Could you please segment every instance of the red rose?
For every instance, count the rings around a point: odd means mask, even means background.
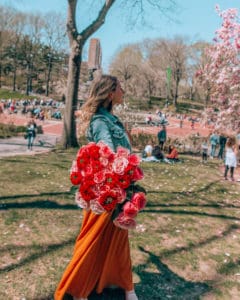
[[[144,175],[141,168],[137,166],[134,170],[131,178],[133,182],[134,181],[137,181],[143,179]]]
[[[99,152],[100,148],[97,144],[93,143],[91,143],[87,145],[88,149],[91,159],[96,160],[98,160],[100,156]]]
[[[91,160],[90,162],[91,168],[92,166],[93,173],[102,171],[103,170],[103,166],[99,160],[95,161],[97,160]]]
[[[139,209],[137,210],[141,210],[145,207],[146,203],[146,197],[145,193],[141,192],[136,192],[138,193],[134,193],[131,199],[131,203],[137,207]]]
[[[77,164],[80,169],[84,168],[86,164],[87,164],[90,159],[90,155],[88,150],[87,150],[86,146],[81,147],[77,154]]]
[[[136,227],[136,221],[134,219],[126,217],[124,214],[125,213],[120,213],[118,216],[113,222],[115,225],[116,226],[126,230],[131,229],[137,228]]]
[[[131,156],[130,154],[128,158],[129,164],[130,164],[134,166],[136,166],[140,164],[140,160],[139,156],[138,156],[135,154],[131,154]]]
[[[121,175],[123,176],[119,176],[118,179],[118,184],[121,188],[126,189],[128,188],[130,184],[130,180],[128,176],[126,175]]]
[[[108,186],[112,188],[113,187],[117,185],[117,178],[115,174],[114,173],[110,173],[108,172],[106,173],[105,174],[105,178],[106,178],[105,182]]]
[[[78,172],[71,172],[70,177],[71,183],[74,185],[79,185],[81,183],[82,179],[82,177],[80,173]]]
[[[115,207],[117,203],[117,196],[115,192],[111,190],[101,193],[99,197],[98,198],[99,204],[107,211],[112,211]]]
[[[132,218],[136,217],[138,212],[138,208],[132,203],[128,201],[128,202],[125,203],[123,207],[123,211],[125,216],[131,218]]]
[[[89,201],[96,198],[96,195],[94,191],[94,182],[92,181],[84,181],[80,187],[79,190],[81,196],[85,201]]]
[[[82,179],[82,177],[80,171],[77,166],[77,162],[75,161],[73,161],[72,166],[70,172],[70,179],[73,185],[79,185],[81,183]]]
[[[100,156],[106,158],[110,159],[108,158],[112,157],[113,153],[112,149],[107,145],[105,144],[101,141],[99,142],[98,143]]]

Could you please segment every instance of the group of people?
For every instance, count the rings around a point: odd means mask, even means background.
[[[228,173],[230,170],[230,177],[233,182],[234,180],[234,171],[237,166],[239,158],[238,157],[240,153],[240,129],[236,136],[229,136],[221,132],[219,133],[215,131],[211,133],[209,138],[210,150],[208,144],[208,140],[206,137],[204,140],[201,147],[202,149],[202,161],[203,163],[207,162],[208,154],[210,154],[210,159],[216,157],[220,159],[224,160],[225,169],[224,170],[224,176],[225,180],[228,180]],[[216,153],[218,148],[218,153]]]
[[[157,145],[154,144],[154,140],[152,139],[149,140],[142,153],[142,160],[145,161],[160,161],[170,163],[178,162],[179,160],[178,156],[178,152],[176,148],[172,143],[168,147],[168,152],[165,156],[164,152],[165,148],[164,146],[167,140],[167,135],[166,126],[162,124],[162,127],[160,131],[159,131],[157,135],[158,143]]]

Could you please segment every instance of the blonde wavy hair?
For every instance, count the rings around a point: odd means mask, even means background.
[[[82,136],[86,134],[86,131],[89,125],[89,123],[93,115],[97,112],[99,108],[104,106],[107,110],[112,111],[112,103],[109,98],[109,94],[114,91],[115,91],[118,83],[117,77],[109,75],[102,75],[95,80],[94,80],[90,90],[89,96],[87,101],[83,105],[78,114],[79,119],[78,130],[78,136]]]

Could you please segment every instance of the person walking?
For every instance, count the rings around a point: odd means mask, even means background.
[[[219,159],[223,159],[224,157],[225,146],[226,144],[227,139],[225,135],[221,132],[220,136],[219,137],[219,150],[218,157]]]
[[[84,216],[81,230],[76,242],[72,258],[68,265],[56,290],[54,300],[63,300],[66,294],[71,295],[74,300],[86,300],[93,290],[100,294],[105,287],[116,286],[125,290],[125,300],[136,300],[138,299],[134,290],[131,265],[130,249],[128,235],[128,231],[115,226],[111,219],[111,213],[105,212],[99,215],[95,214],[90,210],[84,210]],[[102,75],[98,80],[94,81],[90,91],[89,98],[82,107],[80,114],[81,122],[81,130],[85,132],[90,142],[97,142],[101,141],[109,146],[115,151],[119,145],[130,150],[132,150],[128,136],[122,123],[112,112],[113,106],[123,103],[123,98],[124,92],[117,78],[109,75]]]
[[[166,142],[167,138],[166,126],[164,125],[163,125],[161,130],[159,131],[157,135],[160,148],[160,150],[163,150],[164,144]]]
[[[234,171],[237,165],[237,158],[236,153],[237,155],[237,149],[236,140],[234,137],[230,137],[227,139],[226,146],[225,165],[224,177],[226,181],[229,178],[227,177],[229,169],[230,169],[230,172],[231,180],[234,181]]]
[[[213,132],[210,136],[210,142],[211,148],[210,157],[213,158],[215,157],[216,148],[218,143],[219,143],[219,138],[217,134],[215,133],[217,132]]]
[[[202,154],[202,163],[206,163],[207,162],[208,154],[208,146],[207,139],[204,139],[202,145],[201,144]]]
[[[36,127],[37,127],[35,122],[32,118],[28,123],[26,131],[27,142],[27,146],[28,150],[32,150],[35,137],[36,137]]]

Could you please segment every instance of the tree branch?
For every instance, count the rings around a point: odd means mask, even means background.
[[[88,39],[92,34],[98,30],[105,21],[105,18],[112,5],[117,1],[115,0],[106,0],[97,17],[88,27],[83,30],[80,34],[84,40]]]
[[[67,25],[67,33],[71,44],[73,40],[77,38],[78,33],[75,20],[76,20],[75,16],[76,14],[76,10],[77,0],[68,0],[68,8]]]

